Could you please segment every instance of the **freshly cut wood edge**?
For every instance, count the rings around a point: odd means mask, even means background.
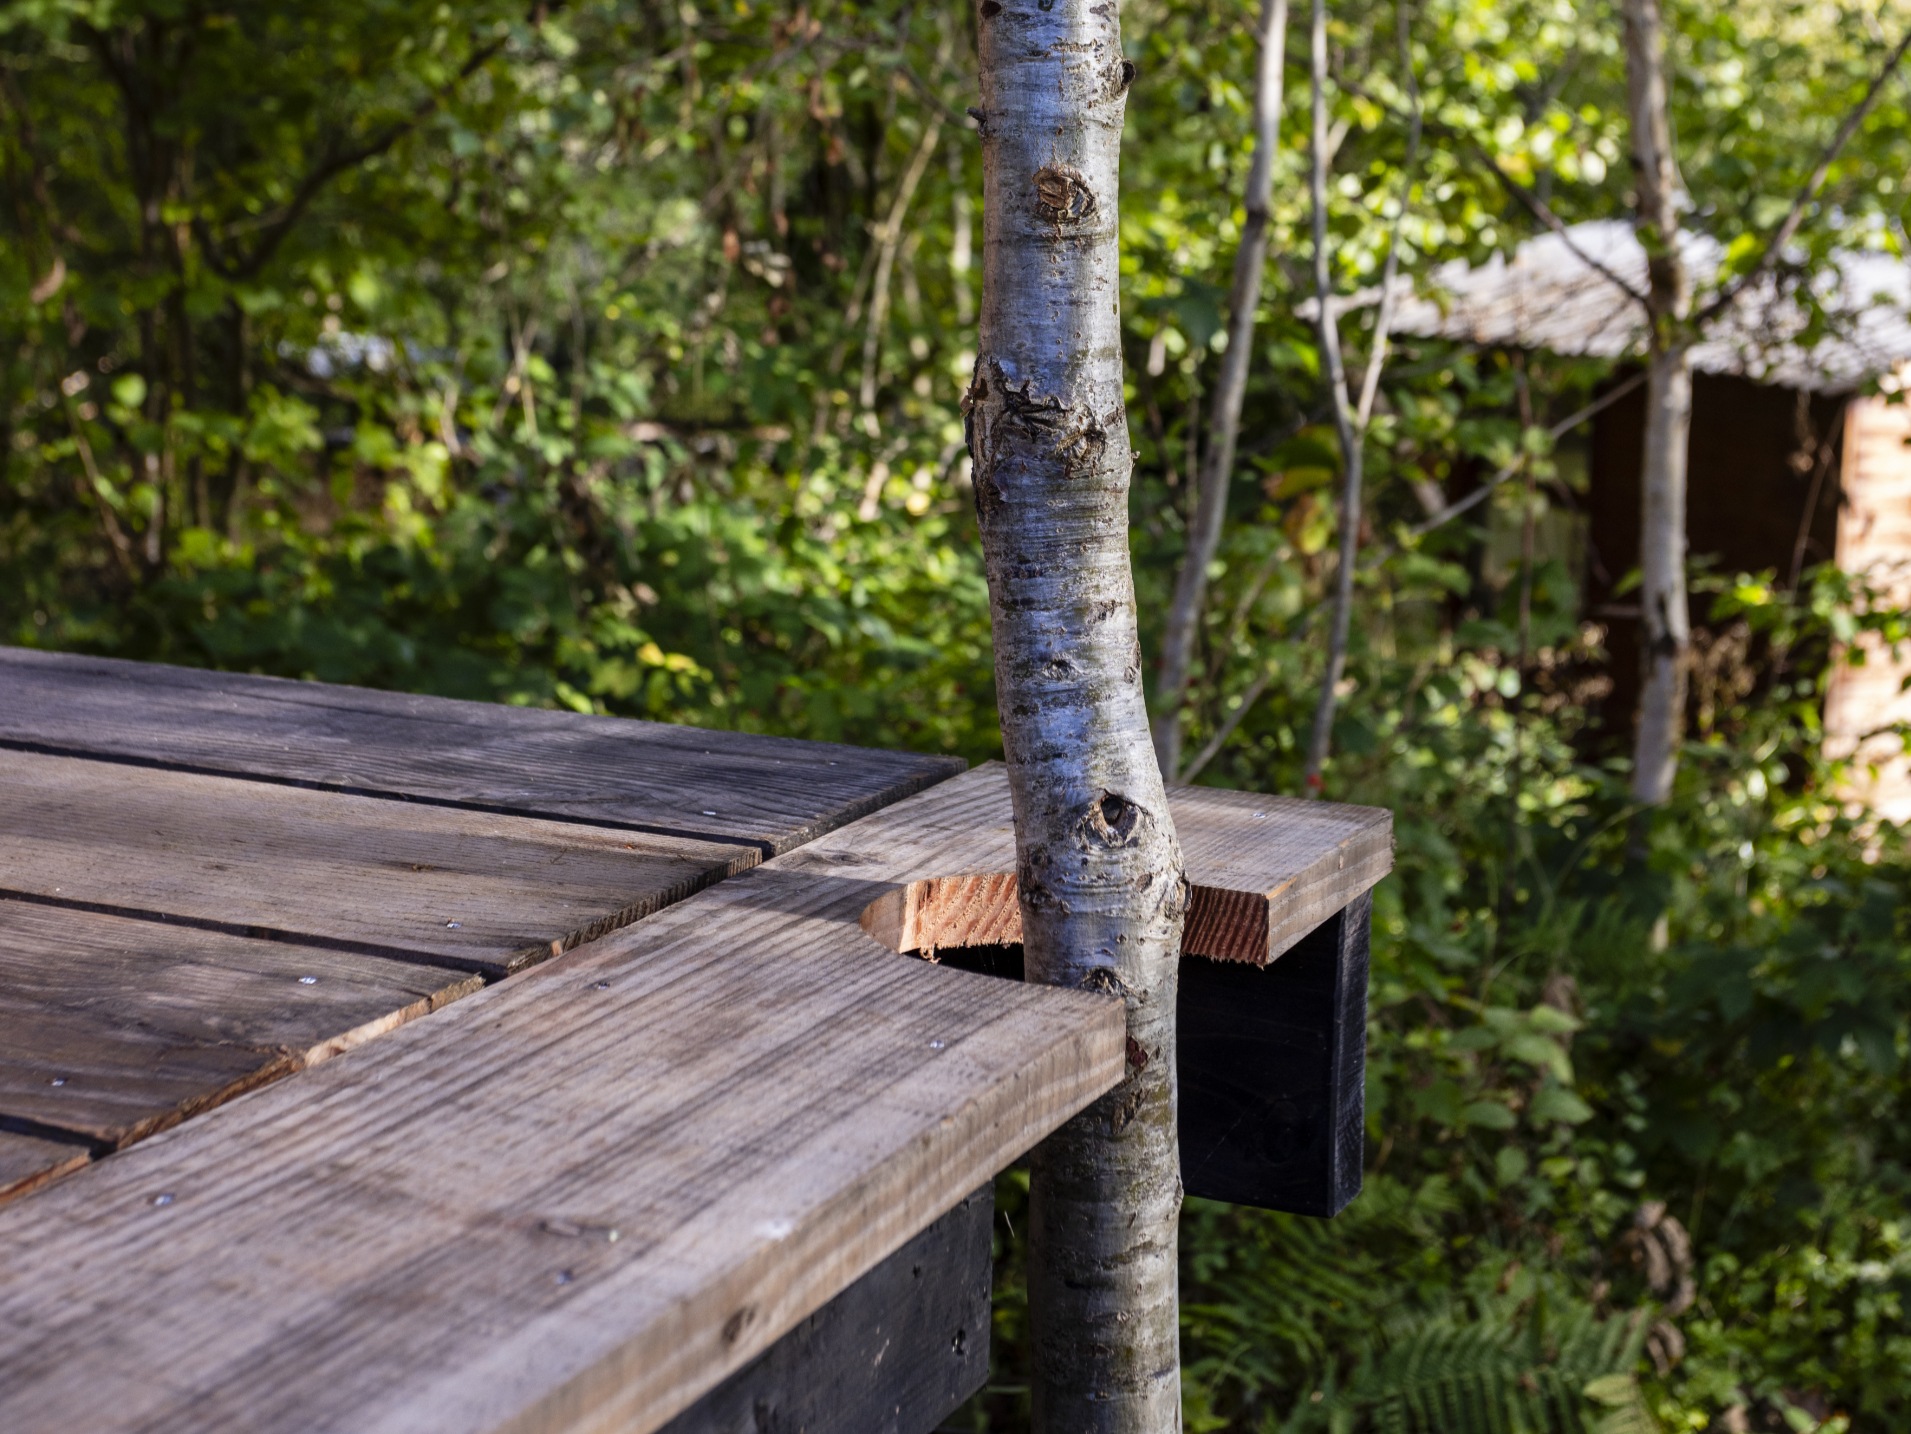
[[[483,988],[486,983],[483,975],[474,973],[459,981],[452,982],[399,1009],[316,1043],[299,1056],[301,1068],[310,1068],[383,1035]]]
[[[88,1164],[92,1156],[86,1146],[0,1129],[0,1204],[28,1194]]]
[[[1171,808],[1184,851],[1192,901],[1184,937],[1183,954],[1264,966],[1385,876],[1392,867],[1392,818],[1386,810],[1183,786],[1169,791]],[[1020,919],[1014,875],[997,870],[922,878],[878,898],[862,913],[863,930],[892,950],[932,952],[939,948],[1020,942]],[[1003,815],[995,830],[1003,868],[1013,862],[1005,783],[1000,765],[989,764],[964,782],[979,797],[984,784],[1000,785]],[[905,802],[894,813],[900,817],[914,805]]]
[[[1015,875],[998,873],[932,878],[916,881],[884,894],[864,910],[858,921],[863,930],[892,951],[934,953],[938,948],[1020,943],[1022,934]]]
[[[1183,955],[1265,966],[1383,878],[1392,867],[1392,815],[1382,809],[1300,801],[1200,788],[1175,788],[1170,793],[1170,805],[1186,856],[1191,901],[1183,938]],[[937,949],[1020,943],[1022,934],[1015,874],[998,871],[921,878],[883,894],[865,908],[859,920],[863,931],[893,951],[933,954]]]

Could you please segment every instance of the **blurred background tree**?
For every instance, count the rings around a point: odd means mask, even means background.
[[[490,4],[17,0],[0,23],[0,641],[991,757],[998,751],[987,615],[958,404],[971,367],[979,278],[973,17],[962,0]],[[1897,829],[1848,810],[1818,734],[1827,666],[1862,632],[1902,640],[1903,616],[1847,574],[1711,572],[1697,602],[1727,643],[1695,688],[1679,775],[1644,871],[1627,865],[1626,734],[1602,726],[1603,632],[1584,618],[1570,563],[1503,539],[1584,488],[1550,430],[1607,382],[1614,365],[1395,336],[1367,424],[1353,616],[1323,790],[1396,810],[1400,869],[1376,897],[1367,1193],[1335,1223],[1197,1206],[1183,1222],[1188,1421],[1192,1429],[1841,1429],[1895,1432],[1911,1425],[1911,1079],[1911,869]],[[1341,297],[1375,284],[1393,245],[1402,274],[1505,252],[1546,225],[1630,215],[1623,52],[1617,10],[1556,0],[1337,0],[1329,9],[1327,278]],[[1298,791],[1326,652],[1343,465],[1314,322],[1305,37],[1290,43],[1247,393],[1182,708],[1183,776],[1266,791]],[[1123,246],[1137,576],[1147,645],[1170,608],[1205,454],[1252,148],[1260,6],[1250,0],[1131,0]],[[1674,131],[1693,224],[1740,262],[1773,227],[1911,19],[1906,0],[1744,0],[1666,9]],[[1837,246],[1904,254],[1911,134],[1899,81],[1845,147],[1787,262],[1807,270]],[[1021,1428],[1018,1184],[1001,1189],[997,1378],[957,1427]],[[1340,338],[1358,375],[1375,345],[1373,307],[1345,311]],[[1509,465],[1520,480],[1423,533],[1427,518]]]

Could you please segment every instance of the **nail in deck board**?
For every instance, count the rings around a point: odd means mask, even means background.
[[[426,965],[0,899],[0,1118],[35,1121],[109,1148],[120,1147],[265,1081],[310,1066],[477,988],[482,978]]]
[[[962,760],[604,717],[0,647],[0,744],[28,745],[83,755],[133,758],[169,766],[432,800],[756,846],[767,855],[782,852],[963,770]]]
[[[221,929],[348,945],[358,950],[503,975],[648,914],[758,860],[756,849],[84,760],[0,749],[0,894],[215,925]]]

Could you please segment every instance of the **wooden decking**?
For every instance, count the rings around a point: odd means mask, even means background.
[[[752,1361],[1122,1075],[1120,1004],[1102,996],[1021,985],[896,955],[866,933],[918,882],[1002,874],[1012,840],[1003,772],[926,758],[0,650],[0,1186],[16,1196],[0,1210],[0,1429],[655,1430]],[[1373,885],[1390,860],[1384,814],[1237,800],[1204,817],[1216,794],[1180,794],[1193,879],[1226,914],[1234,960],[1271,960],[1295,922]]]

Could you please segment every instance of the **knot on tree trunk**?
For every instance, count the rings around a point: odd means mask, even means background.
[[[1111,432],[1125,432],[1126,411],[1118,402],[1107,413],[1097,414],[1090,404],[1054,394],[1036,394],[1033,380],[1017,385],[1010,381],[999,360],[989,357],[979,360],[973,379],[961,402],[967,444],[972,460],[978,517],[986,520],[1008,495],[994,480],[1004,448],[1018,450],[1026,458],[1059,458],[1063,477],[1074,478],[1099,473],[1108,453]]]
[[[1076,824],[1078,839],[1085,846],[1097,846],[1110,849],[1133,846],[1139,838],[1143,824],[1149,821],[1148,813],[1119,794],[1109,792],[1091,804]]]
[[[1059,229],[1064,226],[1080,224],[1094,215],[1097,209],[1096,198],[1083,175],[1072,167],[1064,165],[1045,165],[1033,174],[1036,210],[1041,217]]]

